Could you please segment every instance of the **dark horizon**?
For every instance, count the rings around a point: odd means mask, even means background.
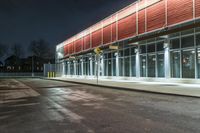
[[[58,1],[54,0],[46,0],[42,1],[36,0],[18,0],[20,1],[12,0],[0,0],[0,19],[1,17],[0,26],[0,42],[7,45],[11,45],[15,43],[20,43],[25,50],[32,40],[37,40],[41,38],[47,41],[54,47],[58,44],[64,41],[68,38],[92,25],[115,12],[128,5],[136,0],[123,0],[125,1],[117,0],[113,1],[109,0],[100,0],[96,1],[90,0],[85,1],[79,0],[67,0],[69,1],[61,0]]]

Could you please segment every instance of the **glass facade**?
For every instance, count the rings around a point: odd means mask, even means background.
[[[171,34],[167,36],[167,39],[163,37],[159,37],[147,40],[142,41],[137,44],[132,44],[127,41],[124,41],[117,44],[119,48],[118,50],[112,50],[106,49],[101,56],[98,64],[97,61],[96,56],[91,54],[83,55],[74,61],[75,60],[67,60],[65,64],[65,74],[68,75],[91,76],[97,76],[97,65],[98,67],[100,76],[119,77],[139,77],[160,78],[166,78],[165,73],[166,69],[169,70],[170,74],[169,78],[187,78],[191,79],[200,78],[200,30],[191,29],[186,31]],[[166,55],[168,51],[169,56],[169,60],[170,64],[165,68],[166,64],[165,53]],[[170,50],[166,51],[166,46]],[[137,69],[137,63],[139,67]],[[139,72],[138,76],[137,76],[137,72]],[[139,59],[135,58],[139,57]]]

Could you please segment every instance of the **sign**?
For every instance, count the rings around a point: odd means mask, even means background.
[[[118,46],[114,46],[110,45],[109,48],[110,49],[114,50],[118,50],[119,49]]]
[[[94,51],[97,55],[98,54],[102,53],[102,50],[99,48],[95,48]]]

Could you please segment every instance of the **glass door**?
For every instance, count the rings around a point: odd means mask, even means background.
[[[155,54],[151,54],[153,55],[148,55],[148,77],[155,77],[156,75],[156,71],[155,67],[156,63],[156,58]]]

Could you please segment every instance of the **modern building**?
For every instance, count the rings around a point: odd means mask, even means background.
[[[145,80],[168,81],[175,81],[176,78],[179,81],[187,79],[187,80],[198,81],[200,78],[200,0],[140,0],[115,13],[94,25],[63,42],[56,47],[57,76],[71,76],[79,78],[79,77],[92,78],[99,76],[99,78],[135,80]],[[100,54],[95,54],[94,50],[101,49]]]

